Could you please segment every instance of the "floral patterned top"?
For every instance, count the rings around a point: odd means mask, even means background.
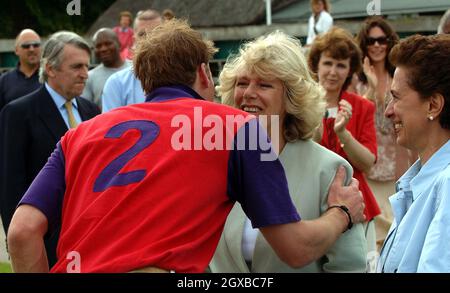
[[[384,99],[384,103],[380,103],[374,99],[375,107],[375,122],[377,145],[377,161],[368,173],[367,178],[377,181],[388,181],[397,180],[408,168],[415,161],[410,159],[410,155],[407,149],[396,144],[396,140],[393,123],[387,118],[384,115],[385,110],[392,96],[388,89]],[[359,81],[356,87],[357,92],[362,94],[366,92],[368,86]]]
[[[368,179],[379,181],[388,181],[395,180],[396,168],[396,143],[393,124],[390,120],[384,116],[385,109],[391,97],[390,93],[386,94],[384,106],[382,103],[376,103],[375,116],[376,135],[378,148],[377,149],[377,161],[367,175]]]

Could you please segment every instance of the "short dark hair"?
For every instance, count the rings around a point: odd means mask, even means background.
[[[116,46],[116,48],[120,49],[120,42],[118,37],[114,30],[113,30],[110,28],[99,28],[101,29],[97,30],[92,38],[92,42],[93,42],[95,46],[95,42],[96,43],[99,36],[101,35],[105,35],[109,37],[114,43]]]
[[[444,129],[450,129],[450,39],[450,35],[441,34],[429,36],[414,35],[403,40],[393,48],[389,56],[390,61],[397,67],[405,67],[408,71],[408,85],[420,95],[422,99],[427,99],[432,95],[438,93],[444,97],[445,103],[439,122]]]

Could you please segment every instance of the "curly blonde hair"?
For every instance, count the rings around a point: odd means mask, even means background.
[[[238,74],[243,71],[252,72],[264,79],[271,79],[276,78],[282,81],[284,88],[284,95],[286,114],[284,122],[284,137],[288,143],[300,139],[304,140],[312,137],[324,114],[326,105],[324,97],[325,93],[322,87],[314,80],[309,71],[305,57],[302,52],[300,41],[280,31],[276,31],[266,36],[261,37],[242,46],[238,54],[228,59],[219,77],[219,84],[216,89],[224,104],[236,107],[234,100],[234,90]]]

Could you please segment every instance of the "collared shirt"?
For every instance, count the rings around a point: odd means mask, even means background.
[[[141,82],[135,77],[132,66],[124,69],[111,75],[106,82],[103,90],[102,97],[102,112],[104,113],[116,108],[132,104],[141,103],[145,101],[145,95],[141,85]]]
[[[67,100],[48,85],[48,83],[45,83],[45,86],[62,116],[68,129],[70,130],[68,113],[66,107],[63,105],[65,104]],[[72,99],[72,109],[75,119],[79,125],[82,121],[81,117],[78,111],[78,107],[76,99]]]
[[[28,78],[24,73],[20,71],[20,64],[18,64],[16,68],[0,76],[0,110],[8,103],[13,100],[26,95],[35,91],[40,87],[38,69]]]
[[[394,215],[394,221],[382,249],[377,269],[378,272],[450,272],[450,147],[450,141],[446,142],[422,167],[419,159],[399,180],[396,187],[397,191],[390,199]]]

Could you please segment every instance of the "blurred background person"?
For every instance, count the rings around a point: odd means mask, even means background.
[[[330,13],[330,5],[328,0],[312,0],[310,1],[312,13],[308,23],[308,34],[306,43],[307,47],[311,45],[316,37],[317,36],[328,31],[333,25],[333,19]]]
[[[40,87],[39,80],[39,69],[41,50],[41,40],[39,35],[34,31],[30,29],[24,29],[17,35],[15,43],[15,53],[18,57],[19,61],[16,68],[0,76],[0,111],[8,102],[28,94],[36,90]]]
[[[84,90],[82,96],[83,97],[95,103],[99,107],[101,108],[101,97],[106,80],[114,73],[123,69],[130,65],[129,63],[122,60],[120,56],[120,45],[119,40],[115,32],[108,28],[100,28],[94,35],[92,39],[94,46],[94,50],[96,58],[101,64],[89,71],[89,76]]]
[[[141,83],[134,74],[133,67],[129,65],[129,67],[115,73],[108,78],[103,89],[102,98],[102,112],[107,112],[118,107],[124,106],[132,104],[141,103],[145,101],[145,95]],[[139,12],[135,21],[134,26],[135,38],[138,39],[144,37],[146,33],[152,31],[154,28],[162,23],[161,15],[156,10],[147,10],[145,11]]]
[[[393,98],[386,109],[386,115],[394,125],[398,144],[415,151],[419,154],[419,158],[397,182],[396,193],[390,199],[394,215],[394,221],[382,249],[377,271],[382,272],[412,273],[417,272],[450,273],[450,112],[450,35],[439,34],[432,36],[412,36],[400,42],[390,53],[390,59],[397,67],[393,78],[392,89]]]
[[[450,9],[448,9],[442,17],[439,24],[437,32],[439,34],[450,34]]]
[[[319,82],[324,88],[326,92],[327,111],[320,127],[317,132],[316,138],[322,145],[338,154],[349,161],[354,170],[354,176],[359,182],[359,187],[364,197],[366,206],[365,213],[367,222],[365,232],[368,243],[368,252],[376,251],[375,229],[373,219],[381,213],[375,198],[363,174],[368,172],[375,162],[377,153],[376,135],[374,119],[375,107],[372,102],[358,95],[346,91],[354,73],[359,71],[361,67],[361,51],[353,39],[352,35],[343,29],[335,27],[326,33],[317,37],[311,48],[308,61],[310,68],[317,76]]]
[[[133,38],[134,32],[131,26],[133,19],[131,12],[127,11],[122,11],[119,15],[119,25],[113,28],[113,30],[117,35],[119,39],[120,45],[120,56],[124,61],[127,57],[128,51],[133,45],[134,40]]]
[[[366,175],[367,181],[376,198],[382,212],[375,220],[378,249],[382,245],[393,219],[392,210],[388,198],[395,192],[395,182],[413,163],[418,156],[413,153],[409,153],[406,149],[395,142],[394,128],[390,120],[384,116],[385,109],[392,97],[390,90],[395,67],[390,62],[388,56],[393,46],[398,43],[399,38],[389,23],[381,17],[376,16],[366,19],[357,36],[357,41],[363,54],[363,71],[357,75],[356,92],[375,103],[375,121],[377,141],[377,161]]]
[[[327,211],[327,201],[329,188],[339,166],[344,165],[347,170],[347,179],[351,178],[352,170],[350,165],[342,158],[311,140],[316,127],[321,123],[325,108],[324,92],[311,76],[299,41],[280,32],[276,32],[260,38],[245,45],[235,59],[228,61],[220,75],[219,80],[218,92],[224,103],[248,112],[268,121],[279,118],[279,131],[267,130],[270,134],[275,133],[277,137],[271,137],[272,142],[279,139],[279,156],[288,180],[289,192],[296,207],[303,219],[311,220],[319,217]],[[228,218],[214,257],[210,264],[210,271],[219,273],[273,272],[364,272],[366,268],[366,241],[362,225],[357,225],[343,234],[324,256],[304,267],[295,269],[282,262],[259,231],[251,227],[250,221],[245,215],[240,204],[235,204]]]

